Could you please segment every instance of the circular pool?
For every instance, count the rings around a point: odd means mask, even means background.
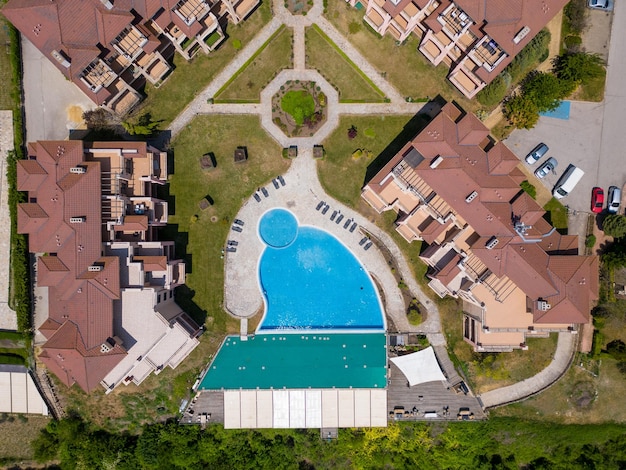
[[[259,223],[259,234],[264,243],[274,248],[281,248],[289,245],[296,239],[298,232],[298,223],[296,218],[290,211],[283,209],[272,209],[263,215]]]

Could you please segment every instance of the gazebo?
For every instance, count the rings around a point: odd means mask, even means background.
[[[247,152],[247,148],[242,146],[239,146],[234,152],[234,162],[237,163],[242,163],[246,161],[248,157]]]
[[[216,167],[216,163],[214,153],[210,152],[205,154],[200,158],[200,165],[203,170],[211,170],[215,168]]]

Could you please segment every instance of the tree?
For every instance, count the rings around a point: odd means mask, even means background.
[[[509,73],[504,71],[496,77],[493,81],[478,93],[476,97],[481,104],[488,107],[494,106],[503,100],[511,83],[511,77]]]
[[[504,106],[504,115],[513,126],[522,129],[530,129],[534,127],[538,120],[539,116],[537,107],[533,101],[522,95],[515,95],[507,100]]]
[[[579,83],[585,83],[591,79],[601,76],[604,72],[604,66],[602,58],[599,55],[582,52],[564,54],[557,57],[554,62],[554,71],[558,77],[562,80]]]
[[[348,138],[352,140],[353,139],[358,135],[358,131],[356,127],[353,124],[348,130]]]
[[[575,83],[559,79],[556,75],[549,73],[539,72],[531,75],[526,79],[522,87],[524,97],[532,101],[540,112],[552,110],[558,107],[562,98],[571,93],[576,86]]]
[[[603,230],[607,235],[612,236],[616,238],[620,238],[626,235],[626,217],[621,215],[615,214],[611,214],[606,217],[603,224]]]
[[[115,120],[113,116],[107,111],[103,108],[97,108],[92,110],[86,111],[83,113],[82,117],[85,122],[87,128],[93,130],[99,131],[111,129],[115,124]]]
[[[153,121],[150,113],[144,113],[133,120],[127,120],[122,122],[122,125],[127,132],[131,135],[135,135],[148,136],[158,132],[160,121]]]

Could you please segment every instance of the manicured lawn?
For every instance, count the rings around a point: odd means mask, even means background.
[[[120,387],[107,397],[100,390],[88,395],[75,386],[68,390],[63,384],[58,388],[64,390],[68,404],[95,423],[115,429],[138,431],[141,424],[173,417],[199,372],[216,352],[225,333],[239,332],[239,322],[226,314],[222,308],[223,297],[224,267],[221,252],[226,240],[230,224],[241,205],[257,188],[288,169],[289,160],[283,158],[280,147],[262,130],[257,116],[201,116],[195,118],[173,141],[174,168],[167,194],[160,194],[170,202],[170,223],[161,238],[176,240],[176,255],[186,260],[187,266],[186,286],[179,287],[176,292],[176,301],[199,322],[204,321],[206,331],[201,337],[201,343],[175,371],[167,368],[160,374],[148,377],[141,386]],[[203,172],[199,165],[199,158],[206,152],[214,152],[218,166],[211,171]],[[248,147],[248,162],[235,165],[233,161],[233,151],[239,144]],[[203,211],[199,209],[198,202],[208,195],[214,200],[214,205]]]
[[[315,111],[315,102],[312,95],[308,92],[303,90],[296,91],[292,90],[287,92],[283,97],[281,101],[281,109],[287,113],[293,118],[297,125],[302,125],[305,118],[311,117]]]
[[[11,69],[10,55],[7,53],[8,49],[3,47],[0,53],[0,82],[6,85],[1,87],[0,88],[0,110],[4,110],[13,109],[14,103],[11,93],[12,87],[7,85],[11,83],[12,76]],[[10,40],[8,30],[8,25],[4,17],[0,17],[0,44],[7,44]]]
[[[353,8],[344,2],[333,1],[328,3],[326,17],[338,30],[344,32],[347,38],[371,64],[389,80],[403,96],[410,97],[415,100],[426,100],[440,95],[448,101],[455,100],[468,112],[473,112],[481,106],[474,100],[468,100],[454,87],[446,79],[449,69],[444,64],[435,67],[416,49],[420,42],[413,34],[400,46],[396,46],[396,41],[389,34],[381,38],[367,26],[363,22],[364,11]],[[348,34],[350,23],[362,25],[354,34]]]
[[[591,79],[586,83],[580,86],[578,90],[573,94],[572,99],[595,102],[600,102],[604,99],[604,95],[606,78],[606,69],[600,77]]]
[[[243,22],[237,25],[228,24],[226,32],[228,37],[217,50],[207,55],[200,53],[189,63],[177,53],[174,57],[174,63],[175,69],[166,81],[157,89],[147,83],[145,90],[146,98],[133,114],[137,115],[148,111],[154,120],[162,121],[161,128],[167,128],[168,124],[178,115],[193,98],[201,90],[229,63],[238,52],[233,46],[233,40],[240,40],[244,48],[252,39],[272,18],[268,1],[264,1],[254,13]]]
[[[255,102],[259,101],[261,91],[281,70],[293,67],[292,52],[292,43],[293,33],[291,28],[282,27],[265,43],[259,53],[255,56],[238,71],[236,77],[216,95],[215,102],[236,102],[240,101]]]
[[[549,213],[546,216],[547,220],[558,230],[562,233],[567,233],[568,225],[568,216],[566,208],[555,198],[553,198],[545,204],[544,209]]]
[[[356,67],[356,65],[341,53],[335,44],[315,27],[308,27],[305,32],[306,46],[306,67],[318,70],[332,85],[338,89],[340,101],[349,102],[381,102],[384,98],[383,93],[368,82]]]
[[[321,183],[326,191],[342,202],[352,207],[356,207],[360,199],[361,189],[408,140],[416,135],[426,121],[420,116],[341,116],[338,127],[323,143],[326,154],[325,158],[318,163],[318,172]],[[358,149],[363,149],[371,152],[372,157],[368,158],[366,151],[359,159],[353,158],[352,153]],[[358,134],[353,140],[348,138],[348,129],[353,125],[357,128]]]

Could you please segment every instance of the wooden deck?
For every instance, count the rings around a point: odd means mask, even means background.
[[[388,382],[388,415],[390,420],[456,420],[459,408],[468,407],[476,419],[484,419],[485,415],[477,398],[470,393],[456,392],[453,387],[448,388],[448,384],[442,381],[430,382],[409,387],[405,376],[396,365],[390,362],[390,376]],[[405,413],[400,417],[393,411],[399,408],[403,408]],[[435,412],[437,416],[430,414]],[[418,411],[413,413],[414,408]]]
[[[197,396],[195,403],[189,403],[180,421],[181,424],[200,424],[200,415],[205,414],[207,417],[207,424],[217,423],[224,424],[224,395],[222,391],[202,391]],[[193,413],[187,411],[191,409]]]
[[[438,362],[441,368],[449,383],[449,387],[454,387],[459,384],[463,381],[457,372],[455,367],[450,359],[446,349],[444,346],[434,346],[433,349]]]

